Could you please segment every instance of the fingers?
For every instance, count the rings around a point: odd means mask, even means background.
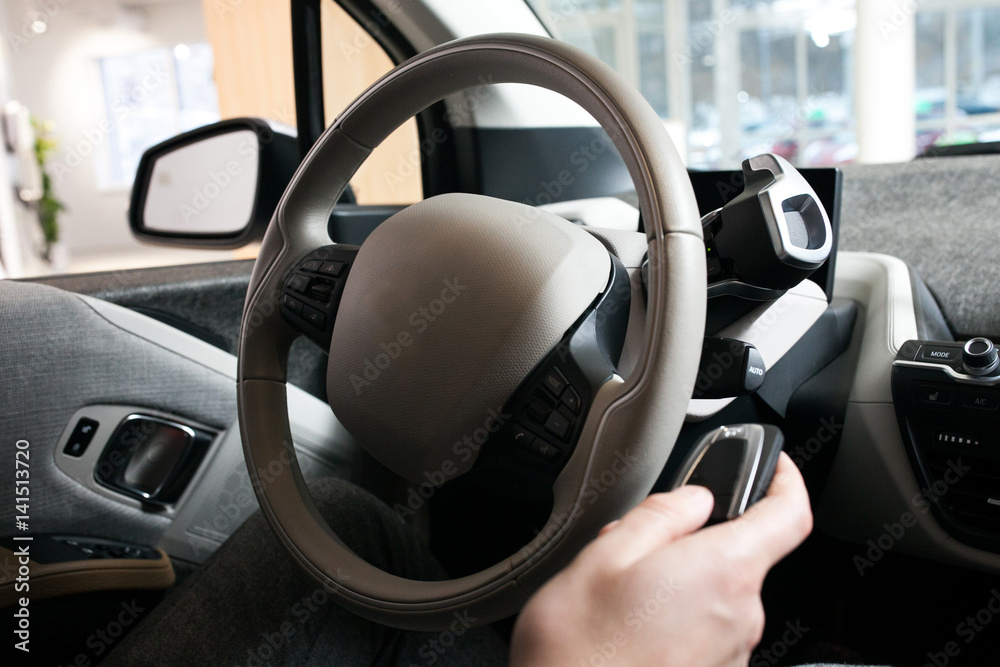
[[[620,522],[620,520],[616,520],[609,523],[603,527],[599,533],[599,537],[605,534],[616,527]]]
[[[671,492],[651,495],[617,522],[605,526],[594,546],[599,549],[614,554],[614,560],[622,565],[627,565],[644,557],[653,550],[701,528],[709,518],[713,505],[712,493],[703,487],[685,486]]]
[[[764,573],[805,540],[812,528],[812,517],[808,494],[799,470],[786,453],[781,453],[772,483],[766,496],[746,511],[744,515],[727,523],[714,526],[704,531],[707,537],[728,542],[731,549],[748,556]]]

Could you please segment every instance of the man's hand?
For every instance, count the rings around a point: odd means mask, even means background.
[[[511,664],[520,667],[530,665],[586,667],[608,665],[675,667],[747,666],[752,649],[759,643],[765,622],[759,590],[769,569],[806,539],[813,526],[808,497],[800,472],[783,452],[767,496],[737,519],[701,530],[712,510],[712,493],[701,487],[684,487],[670,493],[652,495],[621,519],[605,527],[598,538],[585,548],[570,565],[535,594],[518,619],[512,640]]]

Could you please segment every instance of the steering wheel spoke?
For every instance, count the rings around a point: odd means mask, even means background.
[[[325,353],[329,350],[336,315],[351,266],[359,249],[357,245],[335,244],[316,249],[300,260],[284,280],[281,290],[281,311],[283,318],[298,331],[319,345]]]
[[[612,257],[611,273],[605,290],[570,329],[555,348],[546,355],[509,399],[502,413],[503,425],[489,439],[468,480],[488,487],[506,497],[532,495],[550,487],[575,449],[594,398],[601,387],[615,375],[625,339],[631,300],[631,282],[626,269],[617,258]]]

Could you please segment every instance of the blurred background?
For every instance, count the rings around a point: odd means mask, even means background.
[[[1000,0],[527,0],[551,33],[600,57],[638,88],[665,121],[692,169],[734,168],[747,156],[769,150],[800,166],[902,161],[946,145],[1000,141]],[[3,0],[0,16],[0,95],[4,155],[0,162],[0,278],[130,268],[255,256],[254,246],[233,252],[159,248],[138,244],[129,233],[125,215],[136,166],[145,149],[176,134],[224,118],[251,115],[294,126],[289,0]],[[392,64],[369,35],[331,0],[323,3],[324,73],[327,121]],[[381,146],[352,182],[360,204],[409,203],[421,199],[420,171],[397,168],[418,148],[415,124],[411,121]],[[385,173],[407,174],[390,182]]]

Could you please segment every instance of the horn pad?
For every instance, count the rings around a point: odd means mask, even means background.
[[[327,379],[328,400],[339,420],[379,462],[413,482],[425,482],[425,474],[443,472],[447,480],[470,470],[481,443],[500,424],[502,407],[521,382],[607,286],[612,263],[605,247],[586,231],[558,216],[521,204],[469,194],[445,194],[412,205],[383,222],[362,245],[345,286],[332,336]]]

